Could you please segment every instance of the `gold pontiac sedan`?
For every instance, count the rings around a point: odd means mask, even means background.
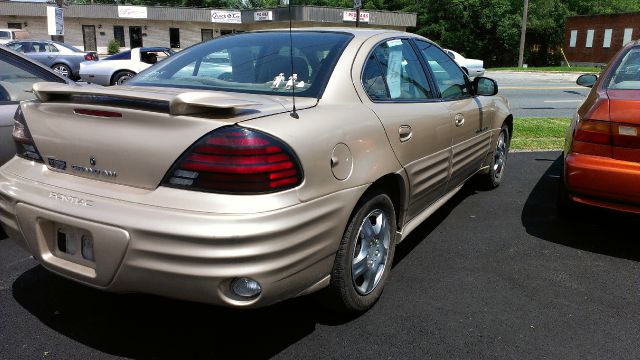
[[[478,173],[491,188],[501,184],[512,130],[512,116],[506,100],[497,95],[497,83],[481,76],[471,82],[455,62],[437,45],[417,35],[387,30],[321,28],[247,33],[223,37],[191,47],[137,75],[125,85],[106,88],[46,83],[33,85],[38,100],[23,102],[16,114],[13,135],[19,154],[0,168],[0,221],[7,233],[50,271],[96,288],[117,292],[140,292],[234,307],[259,307],[327,288],[327,299],[339,309],[355,312],[367,310],[380,296],[391,269],[395,246],[459,190],[466,180]]]

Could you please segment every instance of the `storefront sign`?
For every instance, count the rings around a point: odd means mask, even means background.
[[[118,6],[118,14],[119,18],[132,18],[147,19],[147,7],[139,6]]]
[[[254,13],[254,21],[272,21],[273,19],[273,12],[271,11],[258,11]]]
[[[211,10],[211,22],[218,23],[232,23],[241,24],[241,12],[237,11],[231,11]]]
[[[47,19],[48,35],[64,35],[64,25],[63,8],[50,6],[47,9]]]
[[[356,11],[344,11],[343,14],[343,21],[351,21],[355,22],[356,20]],[[369,22],[369,13],[367,12],[360,12],[360,22]]]

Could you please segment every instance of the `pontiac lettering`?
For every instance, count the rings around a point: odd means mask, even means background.
[[[55,192],[50,192],[49,198],[51,198],[57,200],[74,205],[76,205],[88,207],[92,207],[93,205],[93,201],[80,198]]]

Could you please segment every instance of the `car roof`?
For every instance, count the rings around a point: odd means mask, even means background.
[[[69,79],[62,76],[55,72],[50,68],[38,62],[33,60],[26,56],[7,47],[0,46],[0,54],[5,53],[9,53],[9,54],[22,59],[26,62],[41,69],[42,70],[54,75],[62,80],[66,83],[70,83]]]

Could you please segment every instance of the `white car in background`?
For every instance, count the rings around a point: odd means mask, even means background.
[[[469,77],[474,77],[483,76],[485,72],[484,64],[482,60],[474,59],[470,59],[466,58],[460,54],[452,50],[444,49],[449,56],[467,73]]]
[[[140,72],[167,57],[175,53],[172,49],[163,47],[145,47],[143,48],[136,48],[113,55],[96,62],[89,61],[80,63],[80,76],[83,81],[90,83],[107,86],[114,85],[121,85]]]

